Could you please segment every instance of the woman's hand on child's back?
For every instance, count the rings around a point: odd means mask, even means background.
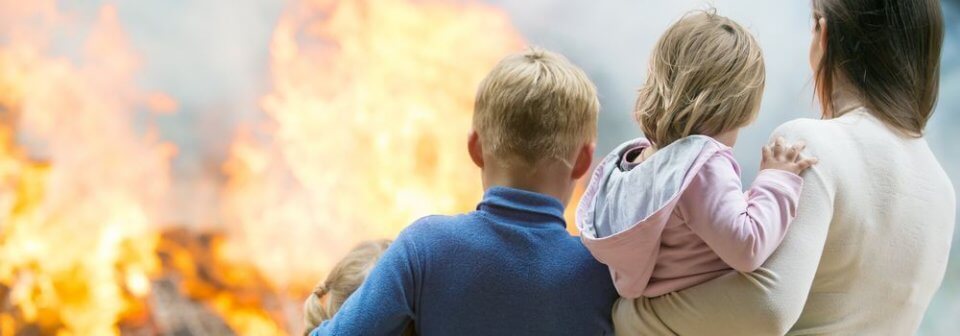
[[[801,142],[791,145],[787,145],[782,137],[778,137],[774,142],[763,147],[762,152],[762,159],[760,167],[761,170],[770,169],[776,169],[791,172],[795,174],[799,174],[818,162],[818,159],[813,157],[803,157],[799,154],[805,149],[805,144]]]

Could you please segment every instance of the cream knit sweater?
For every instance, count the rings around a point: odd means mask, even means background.
[[[916,332],[925,311],[944,276],[953,233],[956,213],[956,196],[950,180],[924,140],[900,136],[862,108],[831,120],[796,120],[782,126],[774,133],[791,141],[807,141],[807,154],[819,157],[820,163],[803,174],[805,182],[796,219],[779,249],[760,269],[752,273],[732,273],[695,287],[651,299],[621,300],[614,306],[614,321],[618,335],[910,335]]]

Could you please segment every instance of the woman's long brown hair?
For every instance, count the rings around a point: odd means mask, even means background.
[[[935,107],[939,91],[941,50],[944,36],[943,17],[940,1],[936,0],[813,0],[814,20],[825,18],[827,27],[826,49],[821,62],[815,72],[816,92],[825,113],[834,109],[833,95],[837,80],[841,78],[852,85],[862,102],[880,120],[910,136],[920,137]],[[817,22],[817,30],[822,29]]]

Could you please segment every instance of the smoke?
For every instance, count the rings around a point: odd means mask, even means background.
[[[167,223],[183,225],[212,225],[218,221],[218,195],[223,176],[221,169],[238,126],[251,123],[264,116],[259,108],[259,98],[269,90],[269,43],[272,31],[286,2],[270,0],[207,0],[203,1],[103,1],[114,5],[135,49],[143,56],[143,67],[140,72],[140,84],[147,89],[166,93],[178,100],[179,112],[157,118],[163,139],[177,145],[179,153],[172,164],[177,177],[173,185],[174,199]],[[102,5],[90,3],[90,8]]]

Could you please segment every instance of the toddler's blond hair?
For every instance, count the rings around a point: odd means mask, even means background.
[[[518,163],[531,167],[546,158],[564,159],[569,156],[580,146],[595,141],[599,103],[595,87],[584,72],[561,55],[538,48],[531,48],[525,52],[509,56],[500,61],[481,83],[476,97],[473,124],[485,151],[490,151],[509,164]]]
[[[307,335],[323,321],[331,318],[340,308],[346,300],[363,282],[380,257],[390,245],[391,240],[375,240],[361,243],[352,249],[333,269],[324,282],[320,283],[304,303],[305,328],[304,335]],[[322,302],[326,298],[326,305]]]
[[[659,40],[652,53],[647,81],[640,90],[635,109],[635,116],[648,140],[661,148],[677,140],[692,134],[713,136],[745,126],[753,121],[758,113],[765,83],[765,70],[763,56],[758,42],[747,30],[733,20],[716,14],[715,10],[690,12],[669,28]]]

